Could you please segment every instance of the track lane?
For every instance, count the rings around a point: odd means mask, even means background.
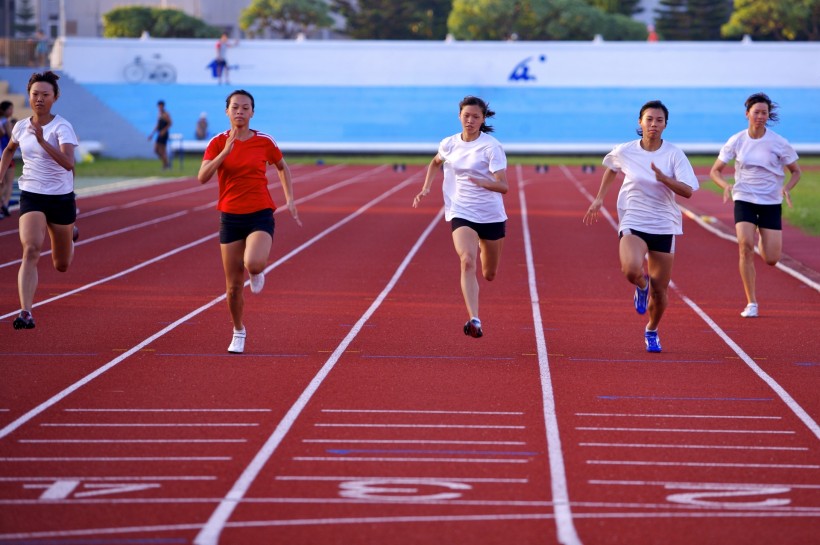
[[[520,353],[527,362],[522,370],[510,358],[511,347],[525,346],[533,331],[522,334],[522,308],[529,305],[529,297],[519,300],[520,293],[526,293],[526,278],[521,260],[520,233],[514,230],[516,209],[507,198],[511,229],[498,282],[482,284],[482,315],[489,335],[478,341],[464,337],[459,330],[464,311],[457,284],[458,266],[446,228],[437,231],[412,263],[394,291],[344,355],[320,393],[323,401],[307,407],[303,421],[299,421],[281,448],[282,462],[266,468],[249,497],[226,525],[226,543],[241,543],[260,532],[292,537],[294,543],[313,535],[314,542],[335,538],[342,535],[375,537],[398,541],[424,535],[438,541],[443,536],[478,536],[486,543],[508,543],[511,535],[547,544],[555,533],[549,502],[549,480],[545,473],[505,481],[486,476],[487,470],[432,473],[435,465],[428,462],[372,462],[379,472],[353,468],[352,472],[335,469],[330,481],[297,480],[317,475],[306,475],[304,469],[333,464],[329,462],[287,459],[297,457],[327,457],[327,450],[340,450],[337,444],[301,443],[305,439],[317,439],[316,430],[333,432],[332,440],[348,441],[355,438],[350,427],[310,427],[311,423],[339,423],[342,416],[354,423],[371,423],[374,415],[327,412],[385,399],[414,414],[392,413],[375,415],[376,424],[464,424],[500,426],[533,425],[534,398],[532,352]],[[247,427],[213,427],[220,432],[217,438],[229,440],[244,439],[246,443],[183,444],[160,449],[165,454],[179,456],[231,456],[234,460],[143,462],[145,472],[135,476],[144,478],[143,484],[163,483],[163,487],[97,497],[74,498],[45,507],[41,501],[32,506],[15,505],[12,512],[25,518],[33,507],[39,515],[40,531],[25,535],[49,537],[42,520],[52,521],[58,537],[110,535],[124,537],[158,536],[192,540],[219,500],[230,487],[238,471],[260,447],[267,431],[276,427],[294,395],[306,383],[373,296],[374,286],[383,285],[396,266],[396,259],[423,227],[421,219],[430,220],[431,209],[422,214],[408,213],[415,184],[397,196],[335,234],[282,267],[261,297],[274,299],[269,305],[259,305],[259,299],[250,296],[247,309],[254,337],[266,339],[258,352],[239,358],[240,364],[222,355],[224,340],[216,333],[228,326],[225,311],[219,305],[203,313],[191,327],[181,327],[155,343],[155,352],[139,352],[130,357],[128,365],[95,380],[93,384],[67,399],[74,407],[118,407],[145,408],[148,401],[156,408],[212,407],[215,400],[234,404],[226,409],[260,409],[260,413],[192,413],[182,412],[90,413],[97,423],[187,423],[180,436],[175,428],[126,428],[102,427],[106,437],[122,439],[195,439],[202,436],[202,424],[259,424]],[[696,355],[704,360],[662,362],[657,372],[647,367],[642,344],[623,347],[623,338],[643,326],[628,306],[632,293],[617,271],[617,244],[614,232],[606,233],[604,242],[585,247],[590,232],[584,232],[575,211],[577,197],[555,190],[556,179],[543,180],[533,177],[534,187],[527,186],[533,234],[536,239],[536,264],[551,361],[557,381],[556,394],[562,431],[585,443],[634,443],[629,434],[654,435],[654,443],[687,444],[672,432],[576,430],[580,427],[648,428],[634,421],[649,418],[655,427],[720,429],[724,422],[710,419],[709,424],[680,424],[678,416],[696,404],[716,411],[725,405],[717,400],[697,400],[695,394],[702,393],[702,384],[691,384],[693,375],[714,374],[717,367],[730,387],[747,396],[772,394],[758,384],[749,384],[749,373],[735,370],[735,362],[729,360],[730,372],[722,372],[727,365],[713,355],[724,351],[700,320],[683,316],[691,310],[678,300],[664,321],[664,332],[671,340],[665,350],[680,354],[675,347],[697,345]],[[702,479],[669,479],[668,467],[615,466],[578,462],[573,453],[620,450],[630,462],[640,462],[642,452],[669,452],[655,447],[610,447],[566,442],[574,520],[586,542],[605,542],[613,536],[645,535],[647,519],[661,517],[663,539],[667,539],[671,528],[673,535],[691,535],[692,527],[706,528],[711,536],[754,535],[751,544],[778,535],[782,542],[799,544],[816,517],[810,510],[799,513],[795,508],[817,500],[816,490],[796,480],[775,479],[780,476],[797,475],[797,480],[806,479],[807,469],[792,472],[768,468],[686,467],[684,476],[698,475]],[[724,510],[715,514],[713,505],[697,510],[691,504],[666,501],[667,496],[703,493],[704,482],[719,486],[746,482],[750,471],[767,478],[755,484],[768,486],[772,498],[788,496],[793,506],[770,506],[762,517],[759,510]],[[674,389],[683,384],[684,393],[691,393],[691,399],[658,400],[662,407],[678,414],[675,418],[661,416],[623,417],[611,412],[604,416],[589,416],[602,405],[629,409],[646,402],[634,399],[587,399],[578,393],[598,392],[595,377],[602,377],[604,386],[622,385],[625,377],[637,377],[638,388],[650,392],[653,387]],[[353,445],[335,457],[374,457],[386,455],[378,452],[356,453],[351,450],[384,451],[411,450],[403,457],[430,457],[422,451],[452,451],[531,452],[531,446],[546,452],[542,430],[536,433],[534,428],[525,432],[524,445],[441,445],[410,444],[400,447],[375,443]],[[418,494],[462,493],[452,483],[468,483],[471,494],[489,494],[471,505],[466,499],[446,499],[396,503],[370,497],[356,499],[355,494],[368,494],[366,487],[350,483],[373,482],[373,477],[392,478],[386,487],[419,488]],[[737,403],[753,410],[753,419],[742,419],[742,430],[759,429],[764,424],[769,430],[788,431],[801,423],[796,418],[760,419],[771,415],[756,402]],[[83,465],[61,463],[60,471],[63,477],[72,477],[71,469],[92,468],[85,478],[96,472],[96,478],[129,476],[134,462],[88,462]],[[810,448],[809,458],[818,459],[805,433],[783,444],[770,437],[755,437],[753,444],[741,433],[743,447],[769,447]],[[588,333],[585,339],[596,339],[598,356],[603,345],[608,356],[615,351],[625,353],[624,362],[614,362],[615,369],[600,371],[604,363],[592,361],[593,348],[578,342],[577,330]],[[101,454],[147,456],[155,452],[156,444],[97,444]],[[90,527],[86,514],[91,510],[99,514],[99,507],[112,508],[112,520],[119,519],[108,531],[83,533],[81,529]],[[299,207],[304,218],[308,207],[313,215],[343,215],[345,205],[333,199]],[[582,303],[577,299],[577,272],[589,269],[610,279],[599,287],[584,284]],[[555,265],[570,234],[579,227],[584,236],[580,243],[576,238],[573,244],[588,252],[577,259],[571,251],[561,267]],[[435,432],[434,440],[452,440],[452,428],[410,429],[409,440],[428,441],[427,432]],[[496,434],[516,432],[505,428],[494,429],[468,428],[472,441],[496,441]],[[287,240],[290,248],[297,246],[289,237],[310,238],[304,230],[285,229],[277,235],[274,252]],[[76,423],[90,414],[49,411],[54,423]],[[784,453],[778,451],[750,450],[747,462],[760,463]],[[121,523],[133,516],[148,517],[158,526],[129,528]],[[451,400],[446,414],[417,412],[419,405],[434,406],[442,400]],[[799,465],[806,459],[806,451],[786,451],[784,460]],[[48,428],[28,431],[30,439],[43,439],[44,430],[53,438],[65,437]],[[524,410],[503,410],[511,389]],[[88,448],[64,443],[59,448],[66,453],[79,456]],[[366,441],[384,440],[381,429],[364,428]],[[456,398],[470,404],[465,415],[452,409]],[[88,485],[104,482],[83,480],[74,493],[90,493]],[[714,384],[707,392],[726,396],[726,384]],[[36,442],[19,445],[21,454],[35,453]],[[417,478],[420,473],[434,482],[400,482],[403,477]],[[388,351],[389,346],[411,346],[410,358],[396,350]],[[680,241],[681,252],[696,227],[686,225],[687,233]],[[683,257],[676,262],[675,280],[684,285],[680,269]],[[405,330],[409,321],[411,331],[421,332],[404,338],[397,333]],[[702,286],[702,279],[695,275],[698,281],[683,287],[689,295],[694,286]],[[319,347],[319,356],[303,357],[309,349]],[[341,483],[353,497],[338,497]],[[704,298],[694,297],[699,302],[708,301],[710,292],[704,285]],[[502,437],[501,442],[519,443],[519,437]],[[661,459],[680,461],[685,459],[674,453]],[[185,267],[183,259],[172,263],[171,270]],[[777,483],[790,489],[787,494],[775,491]],[[358,199],[357,191],[350,191],[341,198]],[[378,253],[370,251],[371,244],[388,249]],[[41,477],[49,477],[44,471],[58,466],[45,463]],[[703,517],[721,517],[705,526]],[[352,272],[339,278],[328,271]],[[215,385],[214,375],[229,378]],[[722,438],[719,446],[732,447],[732,443]],[[511,501],[523,502],[510,513]],[[369,242],[351,247],[351,239]],[[43,490],[27,489],[32,498]],[[18,497],[21,481],[12,483]],[[9,527],[4,515],[0,515],[3,528]],[[496,343],[502,333],[508,344]],[[96,428],[85,428],[82,433],[97,432]],[[577,376],[579,365],[584,365],[582,376]],[[710,313],[714,302],[703,305]],[[213,471],[186,471],[205,467]],[[147,287],[152,278],[139,280]],[[219,281],[219,274],[211,274],[211,280]],[[674,326],[666,320],[676,315]],[[748,526],[738,534],[737,525]],[[639,384],[654,379],[658,384]],[[317,511],[329,515],[325,517],[315,516]],[[745,497],[759,500],[759,494]],[[74,528],[76,534],[61,531]],[[579,305],[588,310],[577,313]],[[176,479],[167,484],[162,478]],[[733,516],[738,522],[726,523]],[[495,468],[503,464],[484,464]],[[382,233],[388,221],[389,231]],[[477,398],[475,392],[487,392]],[[200,479],[183,480],[184,476]],[[452,356],[461,352],[466,357]],[[237,399],[236,391],[244,395]]]
[[[784,530],[799,544],[820,504],[816,494],[793,488],[786,489],[788,508],[776,505],[784,491],[761,488],[743,493],[737,490],[753,472],[758,482],[800,482],[808,478],[819,460],[815,435],[792,412],[679,297],[694,285],[705,287],[691,298],[707,310],[720,292],[708,283],[720,284],[730,272],[717,267],[706,277],[701,256],[716,256],[725,245],[690,222],[679,242],[673,279],[680,291],[670,293],[670,305],[660,331],[665,352],[653,356],[644,351],[641,333],[646,320],[631,309],[631,291],[619,272],[616,231],[604,221],[587,229],[579,221],[588,201],[569,180],[578,179],[593,194],[600,178],[566,169],[563,183],[550,177],[537,193],[551,212],[540,218],[542,232],[573,234],[569,244],[555,238],[538,253],[542,260],[561,257],[561,270],[549,269],[545,277],[544,315],[553,317],[547,341],[552,347],[559,415],[569,425],[568,470],[573,479],[570,494],[581,539],[613,544],[634,530],[651,537],[653,517],[663,517],[662,533],[651,539],[683,543],[699,528],[711,535],[730,527],[737,541],[759,543]],[[693,483],[674,494],[661,487],[591,485],[603,481]],[[699,489],[699,482],[723,482],[730,490],[716,491]],[[762,514],[769,498],[781,511]],[[703,528],[703,516],[726,519]],[[720,503],[721,493],[735,503],[734,508]],[[808,401],[803,389],[796,389],[796,398]],[[563,274],[563,270],[576,271],[574,277]],[[580,275],[583,270],[595,271],[595,275]]]

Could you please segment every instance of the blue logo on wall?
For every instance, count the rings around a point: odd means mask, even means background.
[[[530,63],[533,61],[534,57],[530,56],[519,62],[512,71],[508,79],[510,81],[534,81],[538,78],[530,74]],[[545,63],[547,59],[546,55],[541,54],[537,59],[539,63]]]

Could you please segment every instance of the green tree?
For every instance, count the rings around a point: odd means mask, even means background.
[[[734,0],[734,10],[728,22],[722,26],[722,35],[727,38],[737,38],[748,35],[757,40],[820,40],[820,0],[795,0],[787,2],[780,0]]]
[[[283,38],[294,38],[299,34],[315,28],[327,28],[333,25],[333,21],[329,14],[328,4],[322,0],[253,0],[252,4],[240,12],[239,26],[251,37],[263,35],[268,30]]]
[[[103,36],[108,37],[138,37],[146,30],[152,37],[167,38],[202,38],[219,37],[222,31],[205,23],[201,20],[190,16],[181,11],[173,9],[161,9],[136,6],[113,9],[103,15]]]
[[[589,4],[609,14],[620,14],[628,16],[632,16],[640,13],[644,11],[640,4],[640,0],[587,0]]]
[[[14,29],[19,35],[26,36],[31,36],[37,28],[34,22],[36,14],[30,0],[19,0],[15,12],[15,22]]]
[[[419,0],[415,1],[377,0],[333,0],[333,9],[346,19],[348,35],[360,39],[392,39],[441,40],[447,35],[447,19],[451,6],[451,0]]]
[[[598,34],[606,40],[645,40],[647,36],[645,25],[622,14],[608,14],[588,4],[583,0],[453,0],[453,9],[448,20],[448,28],[455,38],[469,40],[496,40],[514,37],[524,40],[591,40]]]
[[[672,41],[681,40],[687,40],[691,29],[691,17],[688,9],[688,0],[660,0],[659,5],[656,11],[655,27],[661,39]]]

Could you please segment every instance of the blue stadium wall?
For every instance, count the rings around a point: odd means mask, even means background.
[[[70,39],[58,42],[51,62],[143,135],[147,135],[156,123],[156,100],[164,100],[174,120],[173,131],[190,140],[199,114],[206,111],[212,132],[226,129],[225,98],[231,89],[244,88],[256,97],[256,111],[252,126],[272,134],[286,151],[433,152],[441,138],[459,131],[457,102],[468,93],[486,98],[497,113],[491,124],[510,153],[599,153],[634,137],[639,107],[650,99],[661,99],[671,109],[666,137],[692,152],[713,153],[730,135],[746,127],[743,103],[749,94],[765,90],[780,106],[782,121],[774,127],[804,152],[820,153],[820,44],[804,43],[474,42],[284,41],[255,40],[238,43],[228,50],[231,85],[219,85],[212,72],[214,40]],[[104,142],[104,124],[77,130]],[[128,71],[137,61],[146,70],[136,82]],[[162,84],[158,79],[170,67],[174,81]]]

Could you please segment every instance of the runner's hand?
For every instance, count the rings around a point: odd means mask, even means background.
[[[302,223],[298,215],[297,209],[296,208],[295,203],[291,202],[290,201],[287,205],[287,206],[293,218],[297,224],[298,226],[302,227]]]
[[[723,195],[723,202],[725,203],[730,201],[731,199],[732,189],[732,185],[728,185],[724,188]]]
[[[598,221],[598,214],[603,202],[596,198],[591,204],[586,213],[582,221],[587,225],[591,225]]]
[[[782,191],[784,197],[789,207],[789,208],[793,208],[792,200],[791,199],[790,195],[790,191],[788,190],[784,187]]]
[[[421,199],[429,193],[429,190],[423,190],[414,197],[413,205],[414,209],[418,207],[421,201]]]

